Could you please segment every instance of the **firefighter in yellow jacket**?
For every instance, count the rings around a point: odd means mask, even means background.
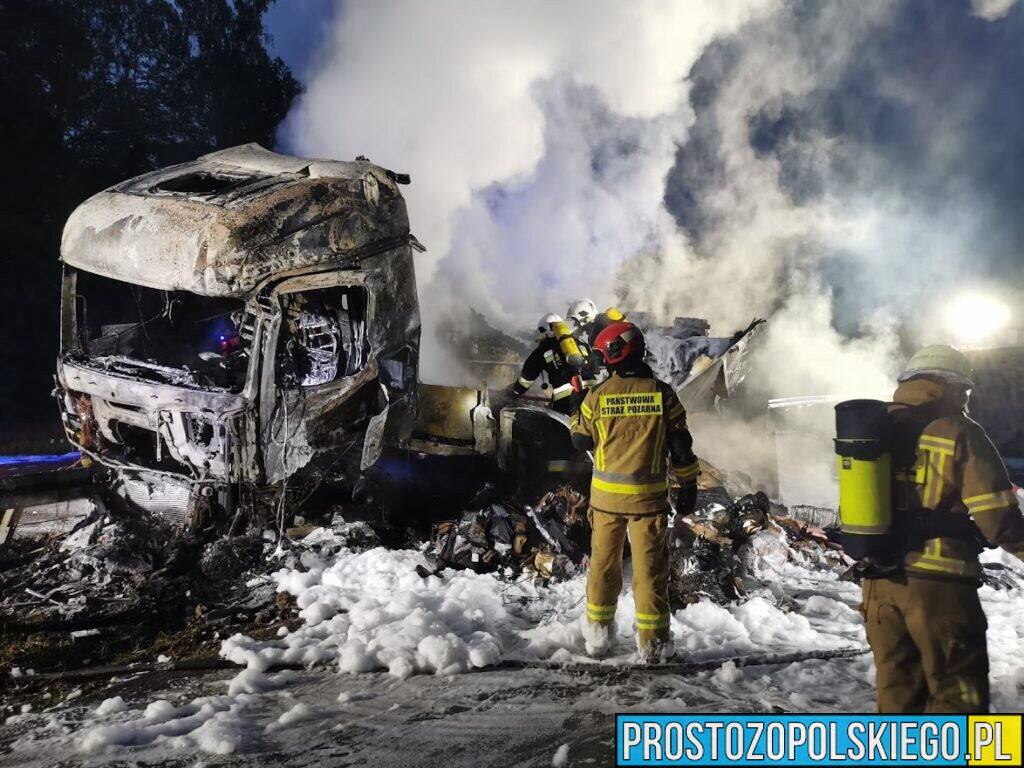
[[[646,349],[641,331],[629,322],[614,322],[596,337],[594,346],[612,373],[609,378],[589,391],[572,423],[572,437],[577,449],[593,451],[593,473],[591,491],[592,550],[587,585],[587,603],[583,629],[587,652],[596,657],[607,655],[614,638],[617,600],[622,586],[623,547],[628,532],[632,555],[637,650],[644,662],[666,660],[675,653],[669,629],[667,516],[670,510],[669,497],[668,458],[679,485],[676,510],[684,514],[692,512],[696,499],[696,481],[699,471],[684,410],[670,386],[658,380],[643,359]]]
[[[949,346],[931,346],[918,351],[907,364],[889,408],[889,441],[892,452],[893,540],[895,557],[888,567],[868,568],[862,587],[866,628],[877,670],[878,710],[883,713],[985,713],[990,708],[985,618],[977,592],[981,571],[978,555],[982,548],[1000,546],[1021,558],[1024,553],[1024,521],[1003,462],[982,427],[965,414],[972,383],[972,371],[966,356]]]

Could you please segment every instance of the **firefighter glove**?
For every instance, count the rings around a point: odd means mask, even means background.
[[[681,515],[685,516],[693,513],[696,507],[697,497],[697,487],[696,483],[689,483],[682,486],[677,490],[674,504],[676,512]]]

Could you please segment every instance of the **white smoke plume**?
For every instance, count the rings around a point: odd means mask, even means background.
[[[545,311],[561,312],[576,297],[652,311],[666,321],[677,315],[704,316],[726,335],[758,315],[769,319],[754,372],[774,395],[888,396],[900,362],[899,336],[907,333],[907,307],[942,280],[949,282],[980,225],[970,191],[951,182],[939,195],[914,196],[879,182],[891,160],[839,132],[796,130],[771,152],[760,151],[750,137],[754,120],[779,116],[794,102],[814,115],[823,91],[852,87],[845,81],[867,43],[885,29],[898,5],[884,0],[824,3],[774,0],[505,2],[393,0],[345,3],[303,97],[281,131],[283,144],[302,154],[347,158],[363,154],[414,179],[406,190],[413,229],[431,251],[417,265],[425,321],[421,375],[428,381],[450,380],[452,369],[431,332],[444,313],[470,304],[508,332],[525,332]],[[891,102],[911,105],[920,119],[922,162],[939,171],[964,154],[958,128],[972,108],[972,90],[919,92],[885,72],[870,86]],[[666,205],[666,182],[686,153],[706,155],[714,170],[693,180],[689,192],[709,217],[696,240],[682,230]],[[841,251],[856,272],[854,314],[836,317],[827,255]],[[795,196],[784,160],[795,155],[815,194]],[[973,0],[973,13],[992,20],[1011,11],[1007,0]],[[690,98],[698,59],[717,92],[713,98]],[[915,333],[935,326],[922,310]],[[707,56],[718,45],[727,55]]]
[[[1011,11],[1017,0],[970,0],[974,15],[989,21],[994,21],[1004,17]]]
[[[719,220],[696,252],[677,232],[659,242],[659,248],[642,254],[628,268],[624,279],[631,306],[647,302],[665,317],[685,306],[687,313],[708,318],[720,328],[743,327],[753,315],[769,318],[761,372],[771,378],[771,394],[782,396],[817,394],[886,397],[899,362],[895,317],[881,304],[859,318],[856,338],[846,338],[833,328],[831,292],[818,277],[821,255],[841,247],[856,250],[864,271],[878,274],[878,296],[900,271],[901,261],[921,279],[921,260],[904,258],[897,243],[883,242],[897,227],[908,226],[918,238],[923,228],[900,213],[901,202],[887,199],[856,200],[829,184],[837,158],[868,163],[867,152],[845,159],[846,149],[830,138],[803,136],[801,150],[812,157],[813,168],[824,180],[830,193],[798,204],[783,187],[778,156],[758,153],[750,140],[751,119],[784,99],[799,99],[831,83],[846,70],[849,57],[857,55],[857,43],[886,18],[888,3],[869,0],[855,4],[835,3],[822,10],[813,33],[795,28],[785,8],[745,37],[731,72],[719,85],[721,91],[708,109],[718,137],[713,149],[722,169],[699,188],[703,206]],[[808,50],[802,35],[827,44]]]
[[[305,154],[344,158],[365,154],[388,167],[412,173],[413,183],[406,191],[414,230],[431,251],[417,266],[425,319],[423,377],[444,377],[431,327],[445,310],[468,303],[514,332],[531,326],[537,315],[553,310],[561,313],[571,299],[589,295],[601,304],[614,301],[614,278],[622,262],[646,248],[659,250],[676,229],[662,202],[665,179],[693,116],[688,100],[687,73],[710,41],[771,10],[770,0],[682,3],[671,0],[636,2],[505,2],[396,0],[391,2],[345,4],[307,91],[281,132],[286,145]]]

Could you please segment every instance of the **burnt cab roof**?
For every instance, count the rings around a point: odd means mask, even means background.
[[[82,203],[67,220],[62,237],[61,258],[66,264],[112,278],[161,289],[184,290],[208,296],[245,296],[267,275],[337,262],[343,263],[410,242],[406,207],[396,183],[408,180],[363,159],[347,162],[294,157],[273,153],[254,143],[207,154],[194,161],[150,172],[102,191]]]

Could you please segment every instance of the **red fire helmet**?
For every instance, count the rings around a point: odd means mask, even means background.
[[[602,330],[595,339],[594,346],[602,355],[606,364],[613,365],[620,363],[630,358],[642,359],[646,349],[644,337],[639,328],[632,323],[624,321],[612,323]]]

